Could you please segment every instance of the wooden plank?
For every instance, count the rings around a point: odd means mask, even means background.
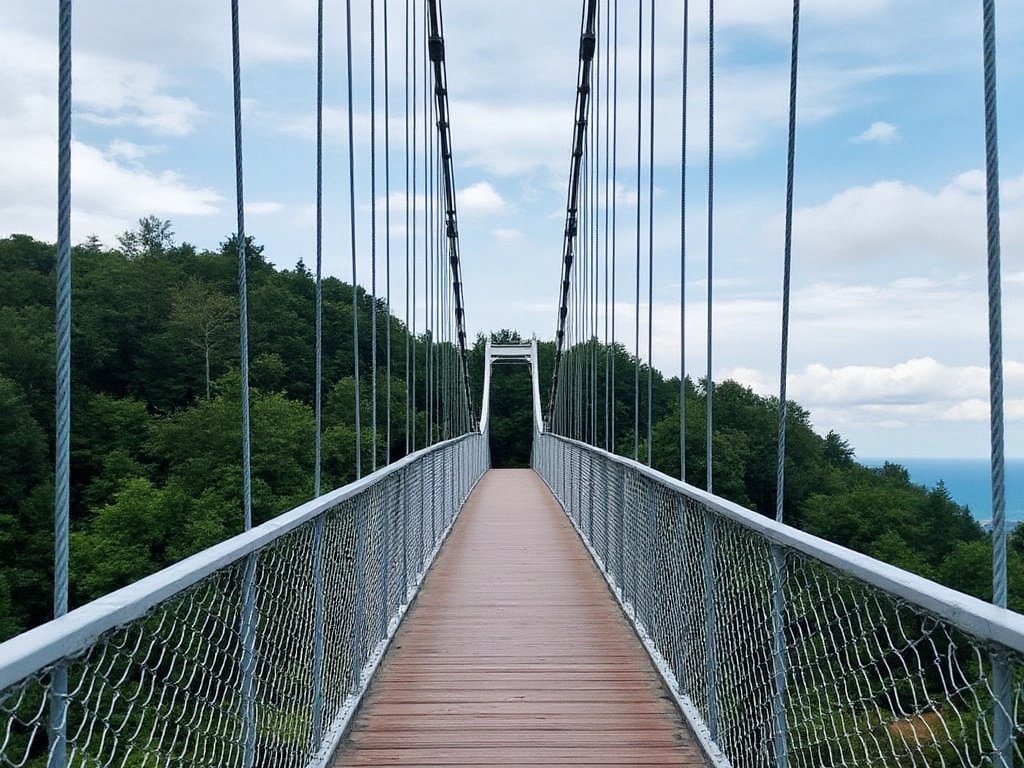
[[[336,761],[337,766],[392,765],[652,765],[705,766],[704,759],[646,655],[565,516],[537,476],[529,470],[491,470],[478,485],[439,556],[375,678]]]

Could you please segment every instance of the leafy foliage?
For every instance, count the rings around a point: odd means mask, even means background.
[[[73,250],[72,597],[75,604],[96,597],[238,532],[242,529],[239,350],[236,293],[238,241],[232,234],[213,252],[174,242],[171,223],[150,216],[120,238],[120,249],[105,250],[95,237]],[[0,507],[0,639],[48,619],[52,573],[52,470],[55,247],[23,235],[0,240]],[[852,447],[838,434],[816,435],[807,412],[790,402],[784,517],[804,529],[987,599],[991,542],[966,510],[953,502],[945,488],[915,486],[900,466],[868,469],[854,462]],[[313,328],[315,285],[306,267],[276,270],[250,235],[245,242],[249,275],[254,519],[259,523],[311,497],[313,490],[314,381]],[[372,298],[356,287],[360,329],[362,467],[377,465],[452,433],[426,392],[428,358],[451,361],[454,350],[425,336],[415,337],[378,302],[378,429],[374,446],[370,379]],[[778,402],[729,380],[715,385],[714,491],[765,515],[775,515],[775,449]],[[330,277],[324,281],[323,490],[355,478],[352,286]],[[580,402],[590,440],[626,455],[646,458],[647,367],[640,365],[640,432],[634,435],[635,359],[620,345],[605,347],[594,340],[572,351],[596,364],[596,388]],[[686,444],[679,444],[680,382],[652,370],[652,464],[678,477],[682,448],[686,453],[686,481],[704,486],[706,382],[685,380]],[[533,417],[529,371],[524,366],[498,366],[492,380],[491,445],[494,466],[528,466]],[[1024,538],[1023,534],[1013,537],[1009,562],[1012,606],[1024,609]],[[470,350],[470,379],[476,405],[482,400],[485,335]],[[546,406],[554,354],[553,343],[538,342],[541,396]],[[389,399],[383,351],[389,334],[393,350]],[[492,336],[498,343],[520,341],[519,333],[505,328]],[[417,382],[412,399],[406,386],[408,359]],[[606,409],[605,382],[614,385]]]

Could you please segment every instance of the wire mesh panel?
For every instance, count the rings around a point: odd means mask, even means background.
[[[534,464],[573,521],[658,664],[714,762],[739,768],[786,765],[804,768],[906,766],[1010,766],[1024,761],[1024,618],[764,518],[633,462],[572,440],[542,433],[535,435]],[[999,696],[999,674],[1009,681],[1009,691]],[[1000,720],[1008,738],[998,738]]]
[[[66,721],[68,766],[303,766],[325,762],[401,615],[468,494],[489,463],[486,435],[470,435],[427,449],[155,575],[0,645],[0,767],[47,766],[51,747],[48,730],[54,717]],[[56,701],[52,696],[52,679],[66,673],[68,695]]]

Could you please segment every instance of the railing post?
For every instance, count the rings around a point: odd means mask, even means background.
[[[358,495],[355,500],[354,509],[356,531],[355,574],[354,617],[352,634],[353,668],[352,693],[358,690],[365,661],[364,644],[364,628],[366,609],[365,561],[366,525],[363,495]]]
[[[583,530],[585,521],[583,508],[584,508],[585,487],[584,478],[584,458],[583,451],[574,445],[574,450],[576,457],[576,468],[575,475],[577,479],[576,490],[577,491],[575,508],[577,525]]]
[[[390,575],[391,565],[391,540],[392,534],[391,505],[390,501],[394,494],[390,488],[395,481],[393,477],[385,480],[384,484],[389,487],[389,493],[384,496],[381,518],[383,523],[382,584],[382,611],[380,632],[379,639],[387,636],[390,614],[391,601],[390,597],[391,579]]]
[[[606,571],[609,569],[608,558],[608,522],[610,515],[610,507],[609,466],[606,459],[602,457],[601,462],[602,472],[601,470],[602,485],[601,498],[605,506],[605,512],[602,526],[603,530],[602,537],[602,550],[601,555],[603,567]]]
[[[459,480],[462,476],[461,451],[461,442],[446,450],[446,460],[449,465],[449,471],[444,475],[448,478],[447,489],[447,496],[445,503],[447,521],[449,525],[455,517],[458,492],[457,487]]]
[[[717,655],[716,608],[714,596],[715,582],[715,551],[714,518],[710,511],[704,510],[704,554],[703,565],[705,612],[705,639],[706,643],[705,668],[708,707],[707,722],[710,737],[713,742],[717,742],[718,736],[717,664]]]
[[[996,768],[1014,768],[1014,724],[1013,701],[1013,678],[1008,658],[1005,652],[995,652],[992,658],[993,696],[993,737],[995,756],[994,764]]]
[[[658,619],[656,602],[658,595],[656,584],[658,569],[657,559],[659,555],[655,542],[659,507],[652,494],[648,494],[648,505],[643,511],[644,528],[646,534],[644,544],[645,554],[639,565],[644,569],[643,592],[647,596],[646,627],[652,638],[657,638],[658,629],[656,623]],[[649,481],[645,478],[644,482],[649,486]]]
[[[626,469],[620,465],[617,480],[617,493],[619,524],[619,560],[618,577],[621,599],[624,606],[627,601],[626,560],[625,556],[626,542],[626,494],[625,479]]]
[[[591,546],[594,547],[594,533],[593,526],[595,498],[592,490],[594,485],[593,479],[594,471],[594,458],[593,454],[588,454],[588,487],[591,491],[587,496],[588,504],[588,540]]]
[[[252,768],[255,762],[255,753],[256,735],[254,697],[256,620],[255,601],[257,553],[253,552],[246,556],[243,576],[242,597],[242,614],[240,627],[242,650],[241,665],[244,738],[243,747],[243,768]]]
[[[424,490],[424,476],[423,461],[416,462],[419,491],[418,499],[419,498],[418,508],[419,512],[419,549],[417,561],[417,577],[424,567],[425,562],[426,520],[426,502]]]
[[[779,544],[772,544],[773,601],[772,612],[773,625],[774,703],[773,710],[775,739],[774,737],[775,768],[788,768],[788,736],[785,698],[786,694],[788,660],[784,618],[785,610],[785,601],[784,588],[786,573],[786,556]]]
[[[316,753],[323,739],[323,662],[325,613],[324,608],[323,545],[326,512],[319,514],[314,525],[313,558],[312,568],[313,572],[314,623],[313,632],[312,706],[311,743],[311,753]]]
[[[430,454],[430,517],[430,546],[427,553],[432,552],[437,542],[436,523],[435,519],[436,513],[436,500],[435,496],[436,486],[436,471],[435,466],[436,450]]]
[[[67,695],[68,683],[67,666],[63,663],[59,663],[51,670],[51,676],[49,738],[50,742],[48,764],[49,768],[64,768],[66,764],[67,708]]]
[[[410,468],[407,466],[401,470],[401,502],[400,506],[401,512],[402,536],[402,580],[403,586],[402,601],[403,605],[408,599],[409,584],[408,571],[408,537],[409,515],[409,478]]]

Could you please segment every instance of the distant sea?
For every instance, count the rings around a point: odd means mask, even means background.
[[[975,519],[987,523],[991,518],[991,480],[989,459],[858,458],[858,462],[870,467],[882,467],[886,461],[901,465],[907,469],[914,483],[932,487],[942,480],[953,499],[960,504],[967,506]],[[1006,518],[1009,523],[1024,523],[1024,459],[1006,459]]]

